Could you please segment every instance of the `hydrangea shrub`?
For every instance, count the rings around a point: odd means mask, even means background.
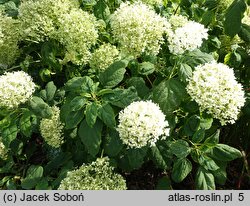
[[[14,189],[121,190],[130,189],[126,178],[129,173],[142,168],[144,164],[150,164],[152,168],[157,168],[168,183],[164,188],[169,188],[188,179],[192,188],[201,189],[222,189],[227,181],[227,167],[229,162],[238,159],[246,164],[247,142],[245,136],[249,128],[249,67],[250,43],[249,6],[247,0],[213,1],[138,0],[134,1],[100,0],[93,1],[63,0],[35,0],[9,1],[0,2],[0,151],[1,189]],[[239,128],[245,128],[238,144],[234,144],[222,134],[232,127]],[[9,8],[10,2],[16,6]],[[243,140],[246,144],[240,145]]]

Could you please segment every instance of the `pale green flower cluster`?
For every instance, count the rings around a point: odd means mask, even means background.
[[[192,77],[189,82],[187,87],[187,91],[193,100],[197,102],[202,112],[204,111],[212,115],[213,118],[220,120],[221,124],[224,125],[228,123],[233,123],[237,120],[241,107],[243,107],[245,102],[244,93],[242,85],[237,82],[234,73],[233,69],[229,68],[228,66],[221,63],[211,62],[196,67]]]
[[[11,109],[16,108],[21,104],[27,102],[30,98],[35,90],[35,85],[31,77],[26,73],[22,71],[18,71],[14,72],[7,72],[3,75],[0,76],[0,107],[5,107]]]
[[[166,18],[164,18],[159,15],[151,8],[145,4],[138,2],[131,4],[128,2],[126,2],[121,4],[111,17],[111,21],[110,22],[113,35],[115,39],[118,43],[120,47],[120,50],[127,54],[132,55],[136,57],[140,56],[143,52],[154,55],[157,55],[164,41],[163,34],[168,30],[170,26]]]
[[[169,18],[169,22],[171,25],[172,30],[174,30],[185,25],[185,24],[189,22],[188,21],[187,17],[180,15],[173,15]]]
[[[171,21],[172,25],[172,31],[169,31],[167,35],[168,37],[168,41],[169,45],[168,46],[171,53],[178,55],[178,54],[182,54],[186,51],[192,51],[198,48],[202,45],[203,41],[203,40],[208,38],[208,29],[205,28],[202,24],[192,21],[186,21],[188,20],[184,17],[178,16],[173,16]]]
[[[63,131],[64,125],[60,120],[60,110],[57,106],[53,106],[52,108],[51,106],[52,111],[52,115],[50,119],[42,119],[40,123],[40,129],[41,135],[44,139],[46,143],[52,147],[57,148],[59,148],[63,142]]]
[[[109,164],[109,160],[106,156],[105,158],[99,158],[94,162],[90,164],[81,166],[80,168],[72,171],[68,172],[66,178],[62,180],[62,181],[58,189],[65,190],[126,190],[126,184],[125,180],[121,175],[117,174],[114,172],[114,168]]]
[[[2,160],[6,160],[8,156],[8,150],[2,142],[1,140],[1,136],[0,139],[0,157]]]
[[[19,7],[19,14],[18,18],[20,19],[23,35],[23,38],[33,41],[43,41],[47,37],[53,36],[58,25],[58,19],[60,19],[62,14],[67,13],[73,8],[78,8],[79,4],[77,0],[56,0],[58,1],[52,0],[23,0]]]
[[[67,51],[65,57],[65,61],[71,61],[75,64],[81,65],[82,64],[86,64],[89,60],[91,56],[90,47],[96,43],[98,36],[98,32],[96,29],[97,24],[96,20],[94,16],[80,9],[73,9],[68,13],[63,14],[59,20],[59,28],[56,35],[58,40],[65,46]]]
[[[18,42],[20,37],[19,32],[19,25],[18,20],[12,18],[5,15],[0,12],[0,65],[10,65],[14,63],[19,54]]]
[[[23,33],[23,39],[38,42],[43,41],[49,38],[58,40],[62,44],[64,45],[67,51],[66,52],[64,60],[61,62],[64,63],[70,61],[74,63],[74,64],[83,65],[87,63],[90,57],[90,52],[89,50],[92,45],[96,43],[98,35],[96,27],[96,21],[95,17],[87,12],[82,11],[79,7],[79,2],[76,0],[31,0],[27,0],[22,2],[19,8],[19,17]]]
[[[117,129],[119,133],[120,137],[124,144],[131,148],[140,148],[147,145],[152,146],[160,139],[165,139],[169,134],[168,122],[165,120],[165,116],[161,110],[159,106],[151,101],[138,101],[132,103],[119,113],[119,124]]]
[[[111,65],[114,61],[119,59],[119,52],[116,47],[108,43],[106,43],[102,45],[97,49],[93,53],[89,63],[91,68],[92,68],[98,71],[103,71]]]

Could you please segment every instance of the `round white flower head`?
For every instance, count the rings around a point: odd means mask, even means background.
[[[181,17],[178,17],[180,21],[176,21],[181,24],[184,23],[184,25],[180,27],[175,27],[179,24],[174,23],[172,27],[173,30],[168,32],[168,40],[169,46],[168,46],[171,53],[178,55],[178,54],[182,54],[186,51],[192,51],[198,48],[202,45],[203,40],[208,38],[208,29],[205,28],[202,24],[192,21],[187,21],[185,24],[185,18],[181,19]]]
[[[22,37],[29,40],[36,41],[43,41],[45,38],[54,36],[54,33],[58,25],[58,19],[60,19],[62,15],[69,12],[73,8],[79,8],[79,2],[76,0],[23,0],[19,7],[19,13],[18,18],[20,19],[22,30]]]
[[[0,10],[0,65],[10,65],[14,63],[19,54],[18,42],[20,37],[18,30],[19,30],[19,24],[18,20],[14,19],[3,14],[2,14]]]
[[[59,28],[56,35],[58,40],[65,46],[67,51],[65,57],[64,62],[70,61],[78,65],[84,65],[89,61],[91,54],[89,50],[91,46],[95,44],[97,41],[98,36],[98,32],[96,28],[97,24],[96,18],[91,14],[80,9],[73,9],[68,13],[64,13],[59,20]]]
[[[165,139],[169,134],[168,122],[165,120],[165,116],[158,105],[149,100],[150,101],[138,101],[132,103],[119,113],[119,124],[117,129],[119,133],[120,137],[124,144],[131,148],[140,148],[147,145],[152,146],[160,139]]]
[[[211,62],[196,67],[192,77],[189,82],[187,87],[187,91],[193,100],[197,102],[202,112],[204,111],[212,115],[213,118],[220,120],[221,124],[224,125],[228,123],[234,123],[237,118],[240,111],[241,107],[243,107],[245,102],[244,93],[242,85],[237,82],[235,78],[233,69],[229,68],[228,66],[221,63]]]
[[[111,21],[110,22],[113,35],[115,39],[119,44],[120,48],[124,53],[129,54],[135,56],[140,56],[144,52],[150,54],[157,55],[160,49],[161,44],[164,42],[163,35],[170,27],[170,25],[166,19],[155,13],[153,9],[146,5],[140,2],[136,2],[132,4],[126,2],[121,4],[111,17]]]
[[[99,158],[94,162],[90,164],[81,166],[80,168],[72,171],[68,172],[66,178],[62,180],[62,181],[58,189],[63,190],[126,190],[126,183],[124,179],[121,175],[117,174],[114,172],[114,168],[109,164],[109,160],[106,156],[105,158]]]
[[[42,119],[40,123],[40,129],[41,135],[44,139],[46,143],[52,147],[57,148],[59,148],[63,142],[63,131],[64,125],[60,120],[60,109],[56,106],[54,106],[50,109],[52,109],[52,115],[50,119]]]
[[[35,85],[31,77],[26,73],[22,71],[18,71],[14,72],[6,72],[4,75],[0,76],[0,107],[5,107],[11,109],[16,108],[22,103],[24,103],[29,100],[35,90]]]
[[[8,150],[2,142],[1,140],[1,136],[0,139],[0,157],[2,160],[6,160],[8,156]]]
[[[91,68],[101,71],[103,71],[111,65],[114,61],[119,59],[119,52],[116,47],[108,43],[106,45],[106,43],[102,45],[97,49],[93,53],[89,63]]]

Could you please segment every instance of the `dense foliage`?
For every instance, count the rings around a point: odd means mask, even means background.
[[[4,189],[126,189],[126,176],[146,164],[158,169],[162,177],[157,188],[169,189],[173,185],[180,184],[188,178],[192,189],[215,189],[224,186],[228,179],[227,174],[232,160],[239,159],[238,174],[244,174],[250,179],[247,154],[250,154],[250,106],[249,102],[250,58],[250,2],[246,0],[138,0],[131,1],[110,0],[0,0],[0,187]]]

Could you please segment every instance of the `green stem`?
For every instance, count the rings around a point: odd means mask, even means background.
[[[17,65],[19,66],[14,66],[6,70],[6,71],[10,71],[14,69],[21,68],[21,65]],[[29,62],[29,64],[38,63],[42,62],[40,61],[42,60],[37,60],[35,61]]]
[[[104,149],[102,149],[101,155],[101,159],[102,157],[103,159]]]
[[[175,16],[177,12],[180,7],[180,5],[178,5],[174,12],[174,14]]]

